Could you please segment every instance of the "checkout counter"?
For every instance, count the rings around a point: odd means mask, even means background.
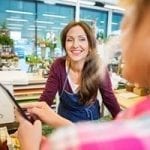
[[[9,85],[7,81],[7,86],[8,84],[11,88],[11,91],[14,96],[16,100],[20,105],[23,103],[25,103],[34,102],[38,100],[45,86],[45,81],[46,83],[47,78],[43,78],[43,77],[37,74],[33,73],[27,73],[18,71],[12,72],[13,71],[5,73],[5,76],[3,70],[1,73],[0,71],[0,82],[4,81],[4,79],[8,78],[10,82],[9,81]],[[116,90],[114,91],[118,101],[122,109],[126,109],[134,105],[140,101],[141,101],[143,96],[140,96],[131,92],[126,91],[125,89],[120,89],[122,90]],[[1,117],[0,119],[0,126],[4,126],[5,125],[10,129],[15,129],[16,127],[15,119],[13,109],[8,109],[12,111],[7,112],[9,111],[5,110],[5,115],[11,117],[4,120],[3,121]],[[54,103],[52,107],[55,109],[56,107],[56,103]],[[1,110],[0,108],[0,114],[1,112],[2,108]],[[11,114],[8,114],[9,112]],[[12,90],[13,87],[13,92]],[[1,75],[2,74],[4,75]]]
[[[45,83],[47,79],[37,74],[27,73],[20,73],[13,78],[12,73],[11,75],[9,71],[9,75],[8,77],[12,80],[7,81],[7,82],[3,80],[3,82],[9,89],[14,96],[16,100],[20,105],[23,103],[33,102],[38,100],[45,86]],[[10,138],[9,134],[14,133],[18,127],[18,123],[16,122],[15,121],[14,112],[12,108],[7,109],[7,111],[4,107],[3,110],[5,110],[5,115],[9,117],[10,118],[4,119],[0,118],[0,134],[4,132],[7,133],[8,137],[7,139],[9,139],[11,148],[14,144],[15,143],[16,143],[19,141],[17,139],[13,139],[15,142],[12,141],[12,138]],[[134,105],[142,100],[143,96],[140,96],[131,92],[126,91],[126,89],[119,89],[121,90],[116,90],[114,91],[118,101],[122,109],[126,109],[133,106]],[[53,106],[55,110],[56,105],[55,102]],[[2,79],[0,74],[0,82],[2,82]],[[0,107],[0,114],[2,110]],[[20,81],[20,79],[22,75],[22,79]],[[19,143],[17,145],[19,149]],[[18,79],[19,77],[19,81]]]
[[[139,102],[142,101],[143,97],[144,99],[144,96],[140,96],[132,92],[130,92],[125,89],[119,89],[121,90],[117,90],[113,91],[115,92],[115,95],[117,99],[120,106],[123,110],[129,108],[133,106]]]

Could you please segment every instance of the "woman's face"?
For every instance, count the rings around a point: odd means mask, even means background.
[[[145,10],[142,20],[138,23],[134,29],[133,28],[132,23],[133,15],[130,14],[130,17],[126,19],[127,23],[124,27],[125,27],[122,31],[122,38],[123,58],[124,64],[123,73],[125,78],[130,81],[134,83],[138,83],[141,86],[150,86],[150,42],[150,10]]]
[[[76,61],[80,62],[81,61],[85,61],[86,58],[89,52],[89,45],[88,40],[86,34],[82,28],[78,25],[73,27],[68,31],[68,32],[66,36],[66,40],[65,44],[66,52],[69,57],[71,61]]]

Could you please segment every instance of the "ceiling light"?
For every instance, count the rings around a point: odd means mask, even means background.
[[[62,30],[64,28],[60,27],[52,27],[52,29]]]
[[[6,10],[6,12],[11,13],[24,14],[29,15],[33,15],[33,13],[31,12],[20,11],[10,10]]]
[[[21,28],[17,27],[8,27],[8,29],[13,30],[21,30]]]
[[[24,25],[20,24],[13,24],[10,23],[6,25],[9,26],[13,26],[22,27]]]
[[[45,29],[47,27],[45,26],[39,26],[38,24],[37,28],[41,28]],[[35,28],[35,25],[31,25],[28,27],[32,28]]]
[[[69,23],[60,23],[60,25],[65,26]]]
[[[35,22],[39,23],[48,24],[55,24],[53,22],[47,21],[42,21],[38,20]]]
[[[57,15],[47,14],[43,14],[43,16],[53,17],[57,18],[61,18],[65,19],[67,17],[65,16]]]
[[[94,20],[90,19],[86,19],[82,18],[79,20],[90,22],[94,22]]]
[[[113,25],[118,25],[120,23],[114,22],[110,23]]]
[[[35,31],[35,28],[29,28],[26,30]],[[37,31],[41,31],[43,29],[36,29]]]
[[[101,24],[105,23],[105,21],[100,21]]]
[[[11,18],[7,18],[6,20],[11,21],[19,21],[24,22],[28,22],[28,20],[24,19]]]

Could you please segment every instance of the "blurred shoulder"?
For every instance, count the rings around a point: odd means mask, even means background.
[[[138,147],[142,147],[146,150],[149,150],[150,146],[150,142],[149,138],[150,132],[150,128],[147,128],[150,123],[150,118],[146,119],[148,120],[143,121],[143,119],[137,118],[139,119],[124,121],[126,120],[119,120],[108,122],[101,123],[95,122],[78,123],[74,125],[58,129],[49,137],[49,140],[51,144],[51,148],[53,149],[70,150],[78,149],[83,150],[103,149],[107,150],[114,149],[115,146],[118,150],[122,150],[122,147],[126,147],[125,149],[131,150],[135,149],[136,150],[140,148]],[[130,147],[127,147],[129,143]]]
[[[132,107],[119,113],[117,117],[117,119],[122,119],[120,120],[125,119],[130,119],[137,118],[142,116],[146,116],[149,115],[150,117],[150,96],[147,96],[142,99],[141,100],[141,101]]]

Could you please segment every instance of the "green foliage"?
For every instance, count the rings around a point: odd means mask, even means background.
[[[37,44],[41,47],[48,47],[52,50],[54,50],[56,48],[57,44],[49,39],[45,39],[39,38],[37,42]]]
[[[13,40],[7,35],[4,34],[0,35],[0,44],[3,45],[7,45],[11,47],[13,47],[14,43]]]
[[[55,129],[45,124],[43,124],[42,127],[42,135],[47,136],[53,132],[54,130]]]
[[[108,36],[107,38],[103,32],[98,32],[96,36],[96,39],[104,43],[107,42],[108,38]]]
[[[48,40],[45,40],[46,47],[48,47],[52,50],[54,50],[56,47],[56,43],[55,45],[52,41]]]
[[[53,62],[53,59],[51,58],[47,59],[42,59],[40,64],[39,67],[39,68],[44,69],[49,69],[49,65]]]
[[[32,65],[37,64],[41,63],[42,60],[40,60],[42,59],[35,55],[29,55],[27,56],[26,57],[26,62],[30,64],[34,64]]]
[[[0,22],[0,44],[3,45],[13,47],[14,44],[13,39],[12,40],[9,36],[9,29],[8,31],[6,22],[2,22],[1,24]]]

